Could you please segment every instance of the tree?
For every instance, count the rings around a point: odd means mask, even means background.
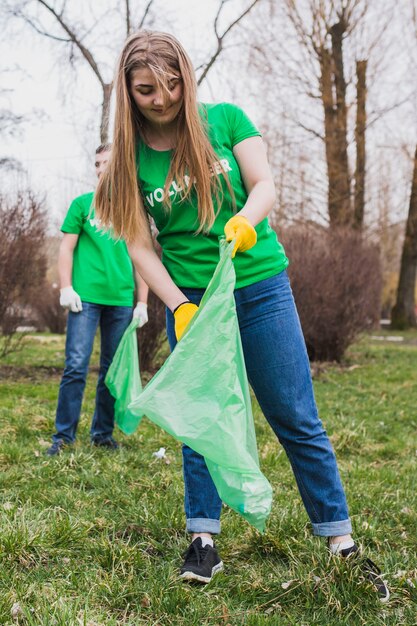
[[[352,225],[353,221],[352,192],[351,188],[352,182],[349,168],[348,151],[348,125],[347,88],[343,47],[344,42],[363,19],[367,9],[367,2],[363,0],[340,0],[326,3],[316,0],[310,3],[310,14],[307,19],[300,12],[295,0],[285,0],[288,14],[301,42],[315,58],[319,65],[318,92],[322,103],[324,116],[324,140],[328,179],[328,210],[331,227]],[[364,165],[365,143],[365,134],[364,117],[366,93],[364,86],[366,71],[366,61],[358,61],[357,66],[360,72],[358,76],[358,93],[356,138],[360,140],[357,162],[356,176],[357,203],[358,207],[364,197],[365,187]]]
[[[68,63],[73,64],[81,59],[88,65],[100,87],[102,94],[100,125],[100,143],[107,143],[109,135],[110,104],[113,85],[108,65],[99,59],[98,42],[96,41],[90,45],[86,42],[97,24],[80,23],[79,19],[71,15],[66,0],[20,0],[20,2],[13,1],[6,6],[10,15],[23,21],[40,35],[56,41],[65,46],[68,53]],[[133,24],[130,0],[125,0],[124,7],[119,9],[118,13],[124,27],[124,36],[129,35],[133,27],[142,28],[154,0],[149,0],[140,20]],[[98,21],[111,11],[107,8],[103,10]],[[52,17],[52,21],[48,21],[48,16]],[[95,43],[97,51],[93,47]]]
[[[406,223],[405,236],[402,253],[399,280],[396,301],[391,314],[391,326],[395,329],[404,329],[417,326],[416,311],[415,293],[417,269],[417,145],[414,155],[412,180],[408,214]]]
[[[395,304],[391,312],[391,326],[395,329],[405,329],[417,326],[415,293],[417,270],[417,145],[415,145],[412,170],[411,187],[401,260],[398,285]],[[416,0],[410,0],[405,12],[408,18],[407,23],[408,30],[412,35],[410,39],[405,36],[404,47],[408,56],[407,79],[412,87],[412,123],[407,127],[408,135],[410,134],[410,126],[414,126],[414,135],[416,128],[415,124],[416,116],[416,95],[415,80],[417,73],[416,53],[417,31],[417,5]]]
[[[24,121],[23,116],[16,114],[7,101],[10,90],[1,87],[0,92],[0,137],[15,136],[19,132]],[[4,172],[17,171],[23,171],[20,162],[14,158],[3,154],[4,155],[0,155],[0,171]],[[8,74],[4,69],[0,74],[1,75]]]
[[[116,50],[110,62],[104,62],[99,42],[91,36],[97,31],[100,22],[112,17],[112,39],[116,44],[116,49],[121,47],[123,39],[134,31],[142,28],[151,21],[153,0],[148,0],[141,14],[137,10],[133,11],[131,0],[127,0],[123,3],[116,3],[115,7],[102,8],[96,18],[93,12],[89,22],[81,23],[78,16],[71,14],[71,2],[63,0],[7,0],[6,9],[9,15],[22,21],[40,35],[55,41],[66,47],[68,64],[75,65],[80,59],[89,67],[100,87],[102,95],[100,122],[100,143],[107,143],[109,139],[109,128],[111,97],[113,88],[112,71]],[[214,30],[217,42],[216,48],[207,61],[200,66],[201,73],[198,78],[198,84],[202,83],[222,52],[225,40],[241,21],[260,0],[253,0],[221,33],[219,27],[219,19],[227,0],[220,0],[218,9],[214,22]],[[118,27],[113,26],[117,15]]]
[[[289,199],[298,190],[302,182],[296,174],[300,154],[305,157],[303,175],[308,191],[308,216],[321,222],[326,220],[332,228],[347,225],[361,230],[365,220],[365,202],[371,199],[367,190],[373,171],[367,172],[366,143],[373,139],[370,129],[382,116],[394,107],[383,91],[377,89],[390,57],[386,50],[390,43],[388,30],[394,5],[390,2],[383,13],[365,0],[288,0],[278,3],[271,1],[263,6],[262,25],[256,21],[250,35],[255,41],[250,59],[255,85],[258,105],[263,107],[262,120],[268,116],[268,141],[270,127],[274,129],[274,135],[279,139],[283,123],[290,130],[291,148],[289,158],[286,162],[286,171],[291,174],[285,182]],[[271,146],[271,152],[277,152],[282,145],[280,141]]]

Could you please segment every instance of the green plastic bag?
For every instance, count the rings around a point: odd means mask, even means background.
[[[120,416],[118,423],[124,432],[130,431],[134,414],[138,422],[144,414],[153,422],[203,456],[221,499],[262,532],[272,504],[272,490],[270,484],[260,471],[248,384],[233,293],[236,279],[231,256],[234,244],[222,241],[220,260],[198,310],[175,349],[158,372],[139,395],[128,405],[126,418]],[[122,356],[118,365],[130,373],[134,365]],[[128,395],[133,396],[129,388]]]
[[[126,330],[120,342],[105,378],[105,383],[115,399],[115,421],[124,433],[128,434],[132,434],[136,429],[142,417],[129,411],[128,406],[134,399],[138,397],[142,390],[140,376],[138,352],[137,337],[136,330],[140,321],[134,317]]]

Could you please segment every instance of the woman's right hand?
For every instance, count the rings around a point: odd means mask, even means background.
[[[177,341],[179,341],[186,329],[191,320],[194,316],[198,309],[198,306],[188,301],[186,301],[179,305],[173,312],[175,323],[175,333]]]

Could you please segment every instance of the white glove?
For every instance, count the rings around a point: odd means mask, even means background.
[[[139,328],[140,328],[148,322],[147,304],[146,304],[142,302],[138,302],[133,312],[133,318],[137,318],[139,321],[139,325],[138,323]]]
[[[75,313],[82,311],[82,303],[80,297],[76,291],[74,290],[72,286],[65,287],[60,290],[60,305],[64,308],[69,310]]]

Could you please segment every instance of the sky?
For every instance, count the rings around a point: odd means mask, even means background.
[[[8,27],[0,45],[1,75],[0,109],[7,108],[27,119],[12,135],[1,138],[0,157],[9,156],[19,160],[25,170],[24,174],[8,174],[2,185],[11,186],[27,183],[46,198],[51,218],[51,229],[56,230],[72,198],[91,189],[95,181],[94,164],[94,150],[99,142],[99,105],[101,101],[101,92],[91,68],[84,62],[77,63],[75,70],[68,69],[67,55],[61,42],[41,37],[29,27],[13,21]],[[154,0],[154,13],[149,22],[148,27],[172,32],[182,41],[196,66],[209,57],[215,46],[212,23],[219,4],[218,0],[209,0],[200,4],[192,0]],[[108,34],[91,43],[92,49],[99,50],[98,56],[107,62],[106,75],[110,80],[118,49],[122,44],[125,35],[121,32],[118,41],[110,41]],[[84,21],[94,22],[96,16],[85,13],[86,4],[84,0],[71,0],[68,4],[72,10],[71,19],[76,20],[80,10]],[[216,81],[214,71],[199,94],[202,100],[224,99],[213,87]],[[248,1],[233,0],[226,7],[221,25],[227,25],[241,7],[248,6]],[[101,14],[104,6],[112,7],[114,0],[102,0],[99,4]],[[51,21],[46,13],[39,12],[47,26],[51,26]],[[106,32],[106,24],[97,25],[97,31]],[[144,2],[132,2],[133,6],[144,7]],[[120,31],[121,23],[110,17]],[[60,29],[54,27],[54,34],[61,35]]]
[[[76,63],[72,70],[68,65],[68,53],[60,42],[42,37],[26,26],[13,21],[4,29],[0,47],[0,109],[9,109],[27,119],[11,136],[1,136],[0,158],[7,155],[20,160],[26,173],[17,175],[8,172],[2,175],[2,188],[13,188],[18,184],[28,184],[45,198],[49,209],[51,233],[57,231],[67,208],[74,197],[91,190],[95,182],[93,163],[95,148],[99,142],[99,109],[101,94],[95,76],[85,62]],[[221,0],[154,0],[154,11],[146,25],[151,28],[173,32],[184,44],[196,66],[208,59],[216,44],[212,22]],[[410,106],[405,114],[405,108],[396,109],[375,124],[369,134],[370,152],[373,158],[367,163],[372,179],[369,186],[379,185],[380,157],[383,162],[392,153],[390,174],[398,191],[392,205],[394,222],[404,218],[408,188],[403,182],[409,175],[406,156],[401,151],[401,145],[413,145],[417,125],[409,124]],[[222,55],[200,91],[200,99],[208,101],[230,100],[243,107],[256,123],[281,114],[279,107],[295,108],[297,100],[290,81],[284,76],[281,85],[289,85],[288,103],[275,103],[273,97],[268,112],[255,91],[250,94],[240,87],[246,68],[242,67],[242,75],[235,71],[239,64],[239,48],[229,41],[232,47]],[[106,77],[110,80],[117,55],[124,38],[122,25],[113,7],[124,5],[120,0],[66,0],[72,22],[85,22],[94,25],[85,40],[106,64]],[[391,27],[389,48],[380,56],[384,74],[377,89],[378,102],[372,102],[374,95],[371,88],[370,105],[387,106],[395,99],[400,77],[406,74],[407,53],[404,49],[400,29]],[[250,0],[228,0],[220,24],[220,31],[227,26]],[[384,12],[393,0],[370,0],[371,8]],[[132,5],[140,16],[146,3],[142,0],[132,0]],[[266,31],[262,22],[258,22],[258,35],[261,42]],[[50,27],[53,22],[44,11],[38,13],[44,16],[44,25]],[[311,144],[313,166],[319,146]],[[280,78],[271,74],[271,87],[276,87]],[[397,0],[397,8],[405,7],[409,0]],[[311,109],[305,108],[306,122],[310,123]],[[17,5],[24,0],[3,0],[2,4],[7,2]],[[246,25],[255,19],[253,11],[246,19]],[[279,44],[285,35],[281,32],[275,35]],[[61,36],[60,28],[55,28],[55,35]],[[50,0],[58,5],[64,0]],[[234,64],[229,66],[228,59],[233,58]],[[395,20],[400,12],[396,10],[393,16]],[[310,141],[306,134],[301,140]],[[33,6],[36,0],[27,0]],[[288,131],[294,136],[294,127]]]

